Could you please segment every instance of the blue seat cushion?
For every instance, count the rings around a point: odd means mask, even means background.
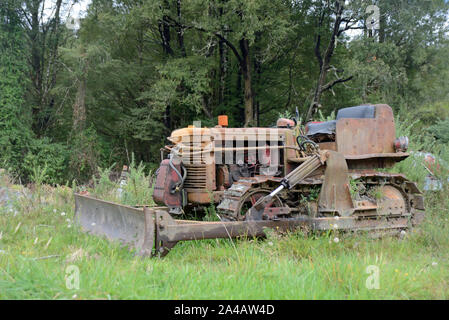
[[[337,120],[344,118],[353,118],[360,119],[371,118],[375,118],[375,106],[371,105],[363,105],[361,106],[352,107],[341,109],[339,110],[337,114]]]
[[[313,136],[319,134],[328,134],[330,135],[335,134],[336,130],[336,120],[326,122],[318,123],[308,123],[307,126],[308,127],[307,136]]]

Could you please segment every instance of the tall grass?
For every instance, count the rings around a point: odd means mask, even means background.
[[[363,234],[344,234],[333,231],[325,234],[309,236],[299,231],[281,236],[271,230],[266,240],[244,239],[231,241],[225,239],[187,242],[180,243],[164,258],[140,258],[117,243],[110,243],[103,239],[80,232],[73,224],[73,202],[70,191],[65,186],[48,190],[48,202],[42,209],[16,214],[0,209],[0,298],[5,299],[185,299],[449,299],[449,241],[447,235],[449,230],[448,193],[444,191],[431,194],[426,198],[426,205],[429,209],[426,222],[419,228],[410,233],[402,240],[390,237],[374,240]],[[80,289],[71,289],[65,286],[68,266],[76,266],[80,272]],[[370,275],[367,271],[370,265],[379,268],[380,286],[379,290],[367,288],[366,282]]]

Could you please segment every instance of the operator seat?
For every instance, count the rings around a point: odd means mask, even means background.
[[[360,119],[364,119],[375,118],[375,106],[371,105],[363,105],[359,106],[351,107],[341,109],[338,111],[336,120],[329,121],[325,122],[311,122],[307,123],[306,128],[306,133],[307,137],[316,142],[335,141],[336,125],[338,120],[347,118]]]

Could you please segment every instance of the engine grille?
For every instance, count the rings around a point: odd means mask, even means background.
[[[205,165],[184,165],[187,171],[187,175],[186,179],[184,183],[184,188],[189,189],[200,189],[204,190],[207,189],[207,180],[208,182],[207,173],[207,166]]]

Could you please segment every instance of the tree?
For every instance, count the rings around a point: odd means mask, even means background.
[[[311,119],[313,114],[320,108],[320,102],[322,94],[328,90],[332,90],[335,85],[349,81],[354,77],[352,75],[343,77],[344,69],[331,65],[331,60],[334,54],[337,40],[341,37],[344,32],[349,30],[360,29],[361,27],[357,25],[360,18],[360,10],[347,8],[344,2],[339,0],[332,1],[318,1],[318,8],[316,40],[314,52],[319,65],[319,74],[316,86],[311,103],[306,116],[306,120]],[[326,47],[323,53],[321,46],[323,38],[322,32],[328,32],[329,28],[329,23],[331,27],[330,36]],[[336,79],[327,82],[327,76],[330,71],[333,71]]]
[[[27,152],[32,138],[31,125],[31,109],[26,105],[25,96],[28,84],[27,77],[28,70],[27,66],[24,34],[20,27],[20,18],[16,13],[17,3],[13,1],[7,1],[0,3],[0,71],[1,75],[0,80],[0,148],[2,151],[0,154],[0,166],[6,166],[11,169],[15,174],[24,174],[24,170],[21,164]]]
[[[61,18],[62,0],[56,0],[52,9],[50,15],[44,10],[45,0],[22,0],[24,1],[15,1],[20,4],[16,9],[20,14],[20,19],[23,29],[26,33],[27,44],[31,53],[29,59],[31,70],[31,80],[32,86],[30,94],[33,98],[33,129],[38,135],[42,135],[48,126],[49,114],[54,106],[54,99],[51,93],[56,84],[58,71],[59,71],[57,62],[59,45],[63,42],[63,28],[61,28]]]
[[[263,34],[268,36],[271,34],[279,34],[285,31],[287,27],[286,18],[283,14],[282,5],[282,1],[196,1],[190,10],[194,11],[196,15],[189,17],[185,17],[164,15],[167,25],[184,30],[193,30],[205,33],[215,37],[220,44],[227,47],[233,54],[236,60],[243,79],[244,105],[244,126],[251,126],[255,124],[253,76],[251,46],[253,45],[257,35]]]
[[[412,108],[417,112],[423,112],[416,110],[416,106],[423,103],[431,105],[436,101],[447,99],[442,79],[446,79],[446,69],[442,61],[447,59],[447,29],[446,23],[449,4],[442,1],[376,1],[375,3],[380,9],[380,30],[370,36],[363,34],[351,41],[347,49],[351,52],[343,61],[347,71],[354,76],[352,88],[355,94],[359,96],[358,102],[381,101],[388,103],[397,109],[401,107]]]
[[[21,17],[18,13],[21,7],[19,1],[10,0],[0,3],[0,71],[1,75],[0,80],[0,150],[0,166],[5,167],[13,174],[17,175],[22,182],[27,182],[36,167],[47,168],[48,175],[47,182],[60,183],[66,172],[66,151],[64,146],[53,142],[47,138],[37,140],[32,130],[32,107],[29,103],[28,90],[30,83],[29,74],[31,69],[28,62],[26,35],[24,30],[21,26]]]

